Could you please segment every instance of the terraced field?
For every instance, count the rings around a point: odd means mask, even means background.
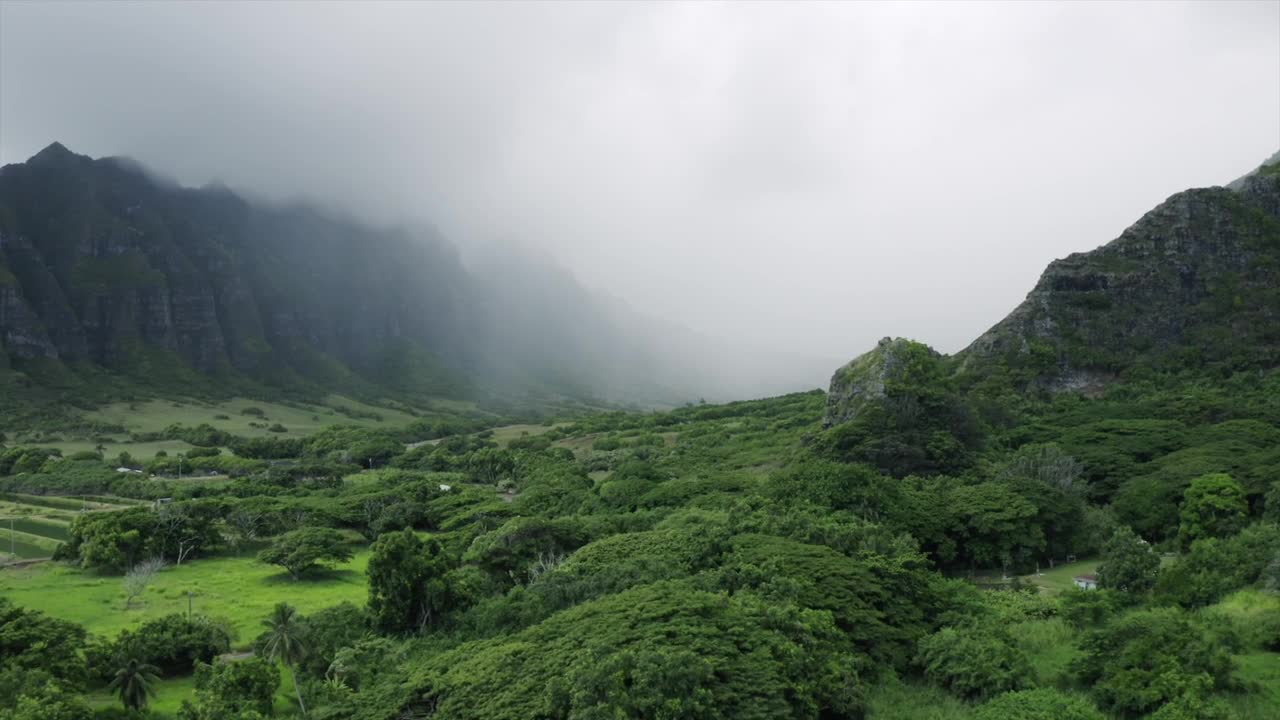
[[[50,557],[59,543],[68,539],[68,528],[73,519],[82,512],[100,512],[120,509],[130,505],[130,501],[101,497],[87,498],[73,497],[35,496],[16,494],[2,494],[0,498],[0,563]]]

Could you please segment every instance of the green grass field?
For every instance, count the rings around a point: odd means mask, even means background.
[[[132,403],[115,403],[84,413],[87,419],[123,426],[130,432],[142,433],[159,432],[174,424],[193,426],[208,424],[218,429],[246,437],[268,436],[303,437],[329,425],[346,424],[374,427],[403,425],[413,421],[414,417],[398,410],[372,406],[343,396],[330,395],[320,404],[289,404],[240,398],[214,403],[191,400],[154,400]],[[31,439],[32,444],[60,448],[65,455],[82,451],[94,451],[99,444],[106,446],[105,455],[112,458],[123,451],[140,460],[152,459],[159,450],[172,454],[189,450],[194,446],[179,440],[131,442],[126,434],[108,434],[110,442],[86,438],[50,440]],[[277,422],[288,430],[283,433],[271,433],[267,428]],[[259,408],[264,416],[244,414],[246,408]],[[360,418],[343,412],[344,407]],[[381,419],[361,416],[377,414]]]
[[[1042,593],[1057,594],[1073,587],[1073,577],[1080,575],[1095,574],[1100,561],[1096,559],[1087,559],[1071,563],[1058,565],[1052,569],[1042,568],[1040,575],[1031,575],[1023,576],[1022,580],[1040,588]]]
[[[228,620],[239,635],[234,644],[237,649],[248,648],[260,630],[260,622],[277,602],[287,601],[304,614],[346,601],[364,604],[367,594],[364,572],[370,553],[361,549],[351,561],[331,571],[317,573],[314,577],[293,581],[282,569],[257,562],[251,556],[203,558],[163,570],[130,610],[125,610],[120,576],[104,576],[53,563],[0,571],[0,593],[14,602],[83,625],[90,633],[109,636],[165,614],[187,612],[187,591],[191,591],[193,611]]]
[[[501,447],[506,448],[511,441],[526,435],[531,436],[538,436],[550,431],[554,426],[535,424],[517,424],[493,428],[493,440]]]

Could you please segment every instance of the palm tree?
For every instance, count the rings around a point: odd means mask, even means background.
[[[274,662],[278,660],[283,662],[289,670],[295,689],[302,714],[306,716],[306,708],[294,669],[296,664],[304,659],[307,651],[302,637],[302,628],[295,608],[286,603],[282,602],[276,605],[271,615],[261,622],[267,629],[265,635],[264,652],[268,660]]]
[[[116,691],[125,709],[138,710],[146,706],[149,697],[155,694],[155,683],[159,681],[158,668],[136,659],[129,659],[125,665],[117,670],[108,688]]]

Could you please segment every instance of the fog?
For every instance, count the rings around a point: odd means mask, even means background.
[[[380,224],[430,224],[473,259],[515,242],[553,259],[583,283],[656,320],[746,351],[725,353],[725,374],[773,373],[760,388],[823,386],[832,368],[888,335],[912,336],[948,353],[960,349],[1019,303],[1049,260],[1106,243],[1165,197],[1186,187],[1226,184],[1280,148],[1280,2],[1210,3],[772,4],[114,3],[0,4],[0,162],[20,162],[54,140],[89,156],[127,155],[190,186],[218,180],[238,191],[275,200],[305,197]]]

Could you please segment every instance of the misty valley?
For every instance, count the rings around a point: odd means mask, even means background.
[[[0,720],[1274,720],[1280,717],[1280,151],[1280,71],[1280,3],[1021,4],[66,3],[0,3]]]

